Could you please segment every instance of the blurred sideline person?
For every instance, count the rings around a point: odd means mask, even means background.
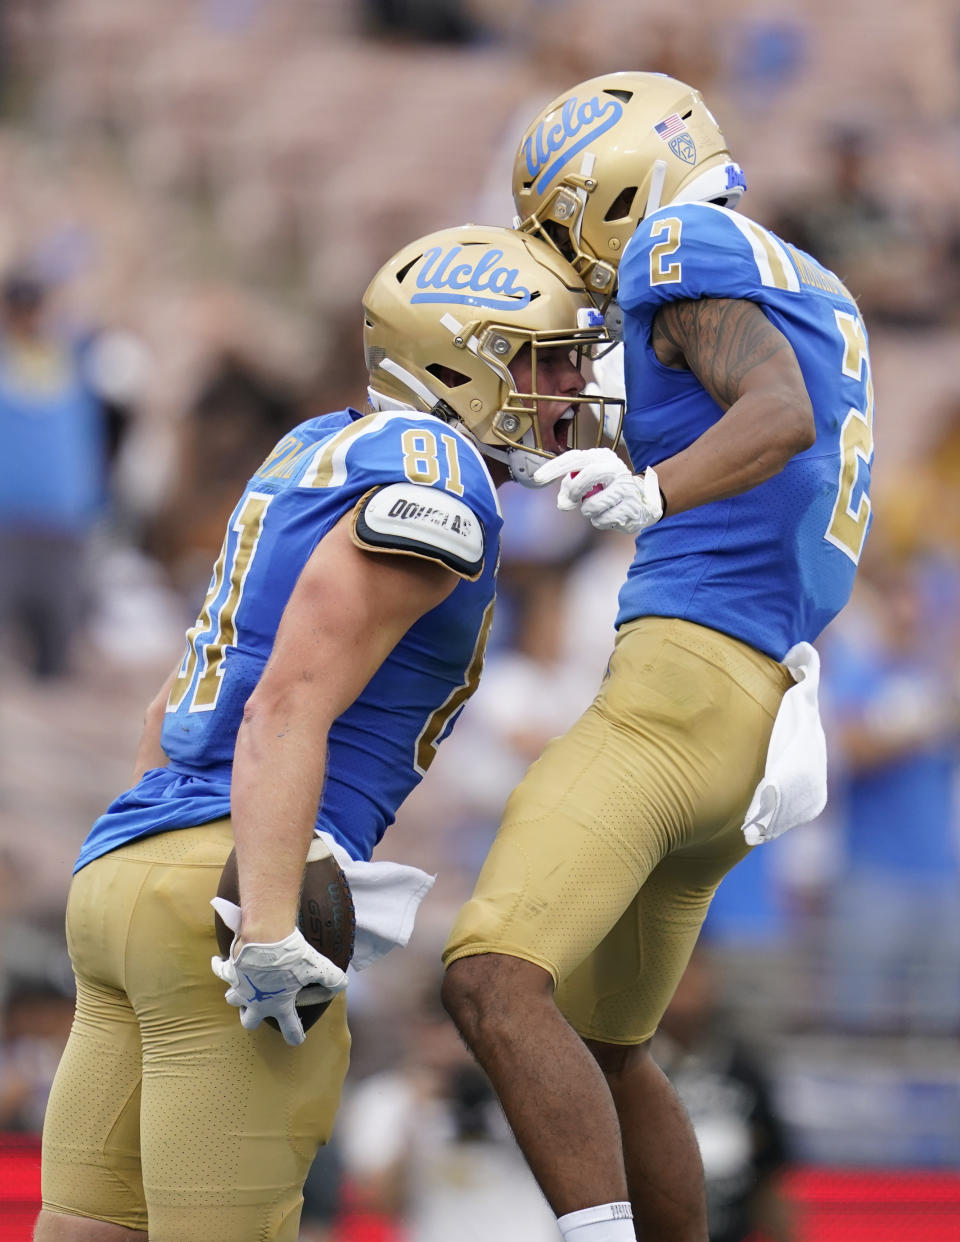
[[[652,1047],[652,1056],[668,1076],[690,1116],[704,1164],[710,1242],[745,1242],[760,1235],[767,1242],[793,1242],[796,1235],[793,1208],[781,1185],[790,1157],[787,1131],[777,1111],[765,1067],[754,1049],[734,1030],[722,1006],[720,982],[708,950],[698,945],[664,1014]]]
[[[404,1242],[560,1242],[555,1219],[520,1153],[485,1074],[474,1062],[439,1003],[439,990],[431,976],[406,1035],[404,1056],[396,1066],[367,1076],[347,1094],[336,1127],[352,1198],[360,1210],[398,1221]]]
[[[829,719],[836,745],[838,775],[834,780],[837,817],[838,875],[825,895],[831,974],[827,1001],[832,1022],[847,1031],[953,1036],[960,1025],[960,854],[957,837],[957,779],[960,768],[960,698],[956,670],[956,608],[950,604],[960,585],[955,572],[917,557],[904,556],[874,563],[860,575],[855,623],[832,628],[822,651],[829,675]]]
[[[53,1077],[68,1036],[74,1010],[73,997],[50,980],[14,974],[7,982],[0,1012],[0,1131],[18,1131],[36,1133],[40,1131]]]
[[[628,396],[623,438],[636,475],[612,452],[571,452],[537,470],[537,482],[562,478],[558,505],[579,510],[595,527],[637,534],[636,553],[620,595],[616,648],[597,698],[571,730],[550,744],[509,799],[501,828],[445,949],[445,1004],[496,1088],[519,1142],[569,1242],[619,1242],[639,1236],[663,1242],[707,1242],[701,1162],[691,1124],[647,1048],[693,950],[713,892],[750,846],[818,813],[825,799],[825,746],[815,699],[820,670],[812,642],[848,599],[868,524],[873,395],[865,329],[852,296],[832,273],[734,211],[745,179],[698,92],[666,76],[623,72],[582,83],[553,102],[533,122],[518,154],[514,190],[524,223],[570,257],[603,306],[619,291]],[[803,732],[783,752],[802,771],[765,776],[769,742],[783,700],[783,730],[796,715]]]
[[[78,991],[75,1023],[53,1087],[44,1131],[42,1199],[36,1242],[112,1242],[146,1236],[170,1242],[297,1238],[303,1182],[316,1150],[330,1135],[349,1055],[343,972],[308,945],[296,927],[298,893],[309,844],[318,830],[342,857],[357,908],[357,968],[361,935],[371,927],[359,895],[371,868],[392,867],[394,903],[381,893],[376,911],[379,952],[410,937],[412,914],[433,880],[415,868],[369,862],[372,852],[476,685],[492,613],[501,521],[496,488],[510,477],[522,479],[589,428],[594,445],[619,432],[619,402],[600,419],[577,362],[605,341],[605,329],[574,271],[544,243],[507,230],[468,227],[444,231],[407,246],[375,276],[364,297],[364,338],[372,413],[345,410],[306,421],[283,438],[250,480],[233,512],[198,620],[187,635],[187,652],[147,711],[132,786],[97,820],[81,849],[67,905],[67,935]],[[234,844],[240,873],[241,919],[228,959],[217,957],[210,901]],[[333,1004],[306,1036],[295,1006],[298,991],[309,984]]]
[[[49,287],[27,268],[10,271],[0,285],[0,431],[5,449],[0,457],[0,632],[10,632],[24,651],[24,666],[38,679],[64,678],[72,673],[78,637],[83,633],[93,605],[89,578],[94,527],[106,508],[108,469],[107,429],[104,414],[84,372],[79,344],[56,326],[51,316]]]

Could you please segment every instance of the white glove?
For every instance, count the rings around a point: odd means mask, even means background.
[[[634,475],[629,468],[610,448],[596,448],[584,450],[570,450],[548,461],[535,472],[534,480],[539,486],[562,477],[557,499],[557,509],[570,510],[579,505],[582,514],[599,530],[615,529],[635,534],[658,522],[663,517],[663,502],[656,473],[650,466],[640,475]]]
[[[229,958],[213,957],[210,962],[214,974],[229,986],[225,996],[227,1003],[239,1008],[241,1023],[246,1030],[253,1030],[267,1017],[275,1018],[286,1043],[297,1046],[305,1040],[305,1032],[296,1011],[296,1000],[302,988],[310,988],[309,999],[314,1002],[327,1000],[347,987],[347,974],[307,943],[298,928],[283,940],[266,944],[250,943],[244,945],[235,958],[233,948]]]

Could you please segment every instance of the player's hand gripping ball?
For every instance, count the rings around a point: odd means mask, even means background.
[[[354,952],[355,914],[349,886],[342,870],[323,840],[315,837],[308,853],[299,902],[297,929],[309,946],[344,972]],[[300,988],[296,1002],[296,1013],[304,1032],[310,1029],[327,1009],[333,997],[327,989],[307,987]],[[235,851],[231,851],[222,872],[217,897],[239,907],[239,882]],[[234,934],[217,911],[215,915],[216,938],[221,955],[226,961],[230,960]],[[267,1016],[265,1020],[276,1029],[281,1029],[275,1017]]]

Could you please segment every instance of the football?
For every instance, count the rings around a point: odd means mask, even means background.
[[[310,844],[301,890],[298,914],[298,927],[308,943],[342,969],[346,969],[353,954],[355,930],[355,914],[349,886],[341,868],[323,840],[318,837]],[[236,852],[232,849],[222,871],[217,896],[240,905]],[[305,1031],[310,1029],[326,1010],[330,1002],[297,1004],[298,1013]],[[219,915],[215,913],[215,932],[221,956],[228,958],[234,935]],[[267,1023],[279,1030],[275,1018],[266,1018]]]

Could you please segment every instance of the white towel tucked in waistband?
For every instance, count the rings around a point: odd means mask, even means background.
[[[764,776],[756,788],[742,827],[746,842],[752,846],[774,839],[793,826],[814,820],[825,808],[827,797],[827,764],[826,741],[819,714],[818,697],[820,670],[819,655],[810,643],[800,643],[791,648],[782,661],[797,683],[786,691],[776,716],[768,748]]]
[[[420,903],[432,887],[436,878],[414,867],[389,861],[356,861],[328,832],[319,832],[315,835],[325,842],[341,867],[351,891],[356,921],[355,945],[350,964],[354,970],[363,970],[395,947],[405,946],[410,938]],[[211,903],[229,928],[236,933],[240,925],[240,907],[217,896]]]
[[[409,942],[420,903],[435,883],[436,877],[414,867],[389,861],[356,861],[347,852],[329,833],[319,831],[318,836],[326,842],[340,865],[350,887],[356,918],[356,939],[351,965],[355,970],[362,970],[396,947],[403,947]]]

